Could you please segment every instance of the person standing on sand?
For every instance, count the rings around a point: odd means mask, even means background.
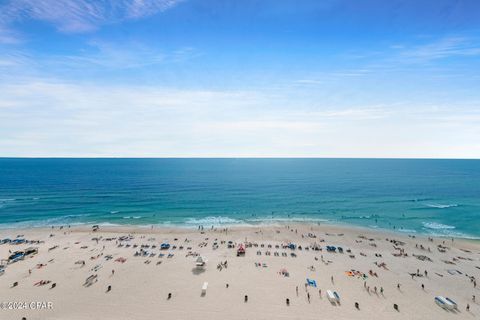
[[[311,294],[307,293],[307,297],[309,304],[310,302],[310,295]]]
[[[296,294],[298,297],[298,286],[296,286]]]

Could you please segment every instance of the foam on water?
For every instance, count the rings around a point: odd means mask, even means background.
[[[435,222],[422,222],[424,228],[431,229],[439,230],[446,229],[453,229],[457,228],[455,226],[443,224]]]
[[[458,204],[426,204],[427,207],[435,208],[440,209],[444,209],[449,208],[458,207]]]
[[[212,226],[233,225],[242,223],[245,221],[234,219],[229,217],[223,216],[206,216],[208,217],[200,218],[187,218],[184,223],[188,225],[192,225],[197,226],[201,225],[206,226]]]

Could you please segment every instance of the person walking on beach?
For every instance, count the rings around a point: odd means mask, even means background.
[[[469,312],[470,308],[469,304],[467,303],[466,307],[466,311]]]
[[[307,293],[307,297],[309,304],[310,302],[310,295],[311,294]]]
[[[421,287],[423,291],[425,288],[424,284],[422,282]]]
[[[298,286],[296,286],[296,294],[298,297]]]

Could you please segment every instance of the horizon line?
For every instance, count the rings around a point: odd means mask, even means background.
[[[480,158],[453,158],[441,157],[437,158],[431,157],[322,157],[280,156],[276,157],[262,156],[236,156],[224,157],[220,156],[216,157],[215,156],[209,157],[195,156],[181,157],[177,156],[155,157],[147,157],[103,156],[81,156],[77,157],[63,156],[28,156],[16,157],[18,156],[6,157],[0,156],[0,160],[7,159],[253,159],[323,159],[327,159],[363,160],[434,160],[480,160]]]

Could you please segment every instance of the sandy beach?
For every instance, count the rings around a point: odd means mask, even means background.
[[[474,319],[480,317],[480,290],[476,283],[480,276],[480,244],[473,241],[394,234],[381,231],[326,225],[295,224],[283,225],[227,228],[181,229],[126,227],[101,227],[97,232],[88,227],[16,230],[12,229],[0,230],[0,239],[25,239],[30,243],[0,244],[0,259],[8,259],[16,251],[23,251],[29,247],[38,248],[38,253],[33,252],[17,262],[2,260],[6,268],[0,279],[2,307],[0,319],[46,319],[294,319]],[[448,297],[457,303],[457,309],[449,310],[434,303],[435,296]],[[245,254],[237,256],[239,246],[245,247]]]

